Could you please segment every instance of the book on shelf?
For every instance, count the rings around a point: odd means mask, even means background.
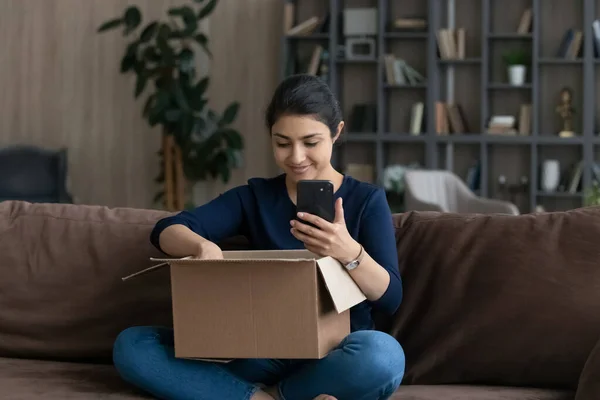
[[[400,17],[394,19],[391,24],[390,30],[395,31],[426,31],[428,26],[427,19],[419,17]]]
[[[411,117],[410,122],[409,133],[414,136],[421,135],[426,129],[425,107],[424,102],[415,102],[411,108]]]
[[[289,57],[286,61],[286,69],[285,74],[288,76],[297,73],[304,73],[320,77],[327,82],[329,81],[329,53],[328,49],[321,45],[315,45],[310,53],[304,52],[296,54],[296,57]]]
[[[349,118],[348,131],[352,133],[373,133],[377,131],[377,108],[375,104],[357,104],[352,107]]]
[[[531,30],[533,15],[532,9],[531,8],[527,8],[523,13],[519,22],[519,24],[517,28],[517,33],[520,34],[524,34],[522,35],[528,34]]]
[[[582,185],[583,165],[583,161],[577,161],[561,171],[560,180],[556,192],[563,193],[576,194],[581,191]]]
[[[424,76],[417,71],[404,60],[396,57],[392,54],[384,54],[384,63],[386,79],[387,83],[391,85],[414,85],[426,82]]]
[[[597,19],[593,21],[592,26],[593,35],[594,51],[594,57],[597,57],[596,58],[600,56],[600,20]]]
[[[457,134],[467,134],[471,132],[470,128],[464,114],[462,107],[456,103],[448,103],[439,101],[435,103],[436,118],[436,135],[446,135],[454,133]]]
[[[557,57],[561,58],[570,59],[575,59],[581,56],[582,49],[583,35],[582,31],[578,30],[575,30],[571,28],[566,31],[557,52]]]
[[[519,114],[518,133],[521,135],[530,135],[531,131],[532,108],[532,104],[522,104],[520,108]]]
[[[530,134],[531,130],[532,107],[531,104],[522,104],[519,109],[518,124],[516,116],[510,115],[494,115],[489,118],[486,129],[486,134],[499,135],[513,135],[511,136],[521,135],[525,136]]]
[[[516,120],[515,116],[511,115],[494,115],[490,117],[487,125],[486,132],[487,134],[500,135],[517,135]]]
[[[293,3],[289,2],[284,5],[284,19],[283,24],[285,33],[289,36],[308,36],[314,33],[326,33],[329,29],[330,17],[328,12],[324,17],[313,16],[295,25],[293,25],[295,17],[295,11]]]
[[[458,59],[465,59],[466,55],[466,30],[462,27],[457,29],[439,29],[436,34],[440,58],[445,60]]]

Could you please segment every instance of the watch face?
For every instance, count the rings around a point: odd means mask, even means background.
[[[351,262],[345,267],[348,269],[353,269],[357,267],[359,263],[360,262],[356,260]]]

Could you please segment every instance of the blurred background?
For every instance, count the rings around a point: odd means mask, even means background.
[[[263,122],[263,112],[278,81],[293,73],[311,73],[327,81],[340,100],[346,120],[344,139],[335,149],[334,162],[338,170],[385,187],[393,212],[412,210],[520,213],[566,210],[598,203],[598,146],[597,79],[600,24],[596,19],[600,0],[510,0],[455,0],[0,0],[0,155],[0,201],[9,199],[175,210],[202,204],[225,190],[255,176],[269,176],[279,173],[271,157],[270,139]]]

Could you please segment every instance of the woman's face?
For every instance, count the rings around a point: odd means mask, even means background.
[[[333,144],[344,126],[342,121],[338,127],[336,134],[332,139],[328,126],[309,116],[286,115],[279,118],[271,128],[271,139],[276,163],[287,175],[293,183],[303,179],[318,179],[322,172],[327,170],[330,166]]]

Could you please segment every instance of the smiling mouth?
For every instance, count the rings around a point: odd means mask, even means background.
[[[290,168],[294,173],[299,174],[306,172],[309,168],[311,166],[307,165],[309,166],[295,167],[290,167]]]

